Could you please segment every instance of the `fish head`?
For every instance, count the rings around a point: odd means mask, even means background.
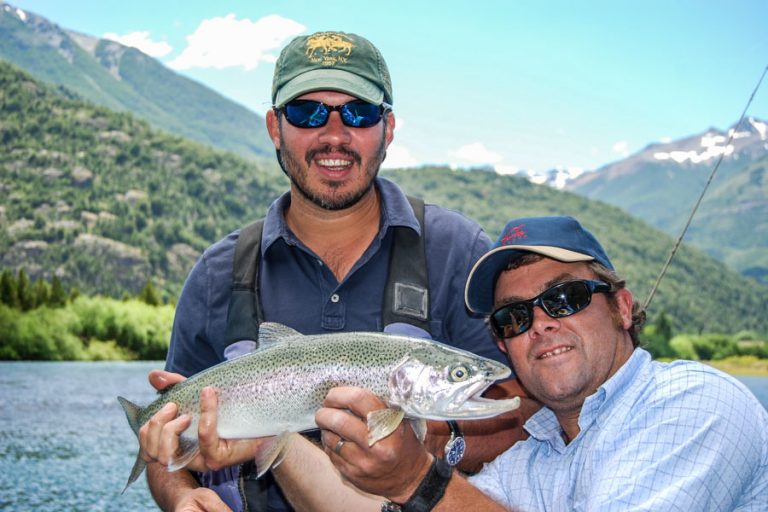
[[[488,418],[515,409],[519,406],[519,398],[496,400],[482,398],[482,393],[497,380],[507,378],[512,374],[510,368],[503,364],[462,350],[435,342],[430,342],[411,352],[390,374],[389,383],[390,403],[402,409],[408,417],[439,420]]]

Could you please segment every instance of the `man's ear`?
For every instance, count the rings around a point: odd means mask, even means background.
[[[266,126],[270,137],[276,149],[280,150],[280,134],[279,117],[273,108],[266,112]]]
[[[396,123],[395,117],[393,112],[388,112],[385,118],[385,138],[387,148],[393,140]]]
[[[507,354],[508,352],[507,348],[503,340],[496,338],[496,343],[498,347],[503,353]]]
[[[632,326],[632,312],[634,303],[634,299],[630,291],[625,288],[615,291],[615,297],[618,311],[622,321],[623,328],[626,330]]]

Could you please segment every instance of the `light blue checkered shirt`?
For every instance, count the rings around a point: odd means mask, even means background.
[[[527,512],[540,511],[654,511],[698,512],[703,511],[768,511],[768,412],[740,382],[721,372],[699,363],[687,361],[664,363],[653,361],[645,350],[636,349],[626,364],[594,394],[586,399],[579,418],[580,434],[567,446],[561,437],[561,429],[552,411],[544,408],[528,420],[525,427],[532,437],[515,445],[469,480],[484,492],[506,506]]]

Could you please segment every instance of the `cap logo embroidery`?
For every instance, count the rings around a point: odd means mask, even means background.
[[[307,39],[306,44],[306,56],[312,63],[330,67],[339,64],[346,64],[352,52],[354,45],[351,39],[341,34],[333,32],[324,32],[315,35]]]
[[[520,224],[509,228],[502,239],[500,245],[506,245],[511,242],[522,239],[527,238],[527,234],[525,232],[523,228],[524,224]]]

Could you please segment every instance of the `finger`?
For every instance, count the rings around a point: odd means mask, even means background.
[[[347,441],[343,438],[337,434],[328,430],[321,430],[321,441],[323,445],[324,450],[329,456],[333,454],[340,455],[341,449],[343,448],[343,444],[353,441]],[[342,443],[341,448],[340,443]]]
[[[200,418],[198,426],[198,438],[201,455],[206,459],[217,459],[220,441],[217,430],[218,398],[214,390],[210,387],[206,387],[201,390],[200,397]]]
[[[148,379],[150,383],[156,390],[161,391],[172,385],[187,379],[183,375],[162,370],[151,370],[148,376]]]
[[[232,509],[214,492],[212,491],[200,497],[200,503],[203,511],[208,512],[232,512]]]
[[[177,510],[181,510],[185,512],[231,512],[231,510],[215,492],[210,489],[203,487],[199,487],[192,490],[182,497],[182,498],[177,504]]]
[[[142,458],[146,462],[152,462],[157,460],[162,430],[167,423],[175,418],[178,411],[177,405],[173,402],[169,402],[149,419],[139,430],[140,454]]]
[[[366,418],[368,413],[374,410],[386,408],[386,404],[374,394],[370,391],[362,388],[354,387],[337,387],[330,390],[325,399],[323,405],[326,407],[333,407],[339,409],[347,409],[351,411],[359,417]]]
[[[180,435],[188,428],[192,420],[191,415],[185,414],[165,424],[162,430],[158,446],[158,461],[167,466],[173,461],[178,458],[180,446],[179,439]]]

